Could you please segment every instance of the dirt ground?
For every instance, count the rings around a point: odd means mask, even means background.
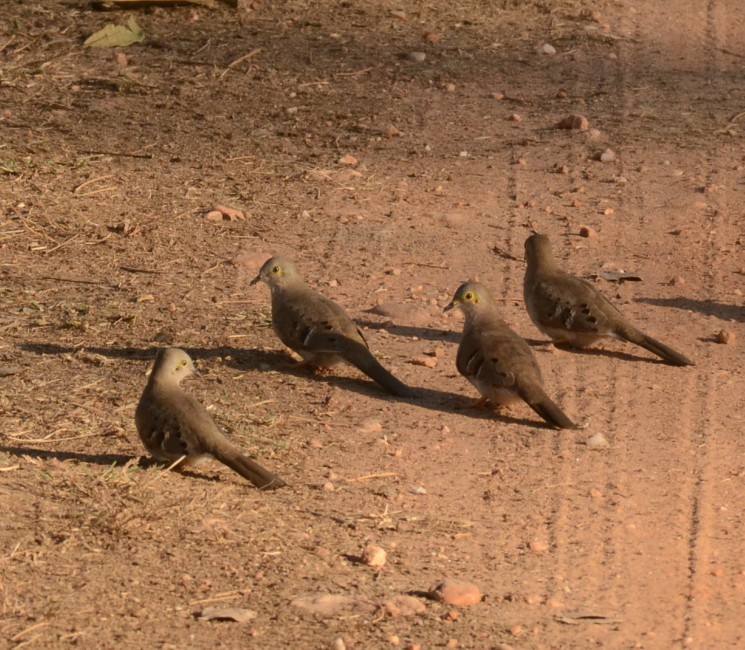
[[[0,509],[0,646],[115,648],[745,648],[745,504],[743,230],[745,179],[745,5],[739,0],[515,0],[417,3],[285,0],[229,6],[93,11],[84,1],[7,2],[0,23]],[[531,325],[522,303],[523,242],[532,229],[550,234],[563,267],[583,276],[620,269],[638,274],[642,282],[596,282],[641,328],[695,359],[693,368],[671,368],[631,345],[609,344],[594,354],[557,350]],[[259,492],[217,461],[183,473],[146,463],[132,416],[156,348],[170,344],[188,349],[205,377],[186,383],[234,441],[291,485],[274,493]],[[441,312],[461,281],[477,276],[492,288],[512,326],[533,344],[550,395],[587,429],[554,432],[523,405],[503,414],[468,407],[476,392],[454,369],[461,318]],[[270,252],[292,256],[310,284],[347,308],[386,367],[422,393],[418,400],[393,399],[350,366],[317,377],[297,366],[270,329],[269,291],[247,285]],[[147,34],[143,43],[115,51],[82,47],[85,38],[109,22],[124,23],[132,14]],[[458,607],[431,599],[429,592],[445,577],[472,581],[485,595],[478,605]],[[247,622],[199,620],[207,607],[249,609]],[[384,548],[388,562],[378,570],[359,561],[368,543]],[[241,210],[246,219],[206,219],[217,204]],[[553,128],[573,113],[587,117],[589,130]],[[598,433],[608,440],[607,448],[585,444]]]

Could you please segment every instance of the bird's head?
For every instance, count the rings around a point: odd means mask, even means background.
[[[301,279],[298,269],[292,261],[286,258],[275,256],[266,261],[262,266],[257,276],[251,281],[250,285],[252,286],[260,282],[266,283],[271,289],[284,287]]]
[[[552,245],[547,235],[534,233],[525,240],[525,249],[526,261],[529,266],[539,262],[545,263],[553,260],[553,256]]]
[[[184,350],[176,348],[164,348],[159,351],[151,375],[156,381],[174,381],[178,384],[184,379],[193,375],[200,376],[192,360]]]
[[[491,302],[491,296],[485,286],[477,282],[466,282],[459,287],[450,303],[445,307],[444,311],[448,311],[459,306],[466,315],[475,313],[484,306]]]

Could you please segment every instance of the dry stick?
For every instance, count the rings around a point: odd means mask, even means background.
[[[85,197],[97,194],[114,190],[116,190],[119,188],[116,186],[111,186],[103,188],[96,190],[91,191],[83,194],[79,194],[78,196],[83,197]]]
[[[262,51],[264,48],[257,48],[253,50],[229,63],[227,67],[220,76],[220,78],[224,77],[227,72],[234,67],[239,64],[251,58]]]
[[[277,400],[273,399],[266,399],[268,400],[263,400],[250,405],[246,408],[251,409],[252,409],[268,404],[274,403]]]
[[[20,465],[16,463],[16,465],[0,468],[0,472],[7,472],[12,471],[18,469],[20,469]]]
[[[108,283],[101,281],[96,281],[76,279],[58,277],[54,276],[40,276],[40,279],[52,280],[52,281],[84,284],[97,285],[103,285]]]
[[[130,153],[122,152],[100,151],[92,151],[86,150],[81,152],[81,153],[89,155],[106,155],[118,157],[128,157],[137,158],[152,159],[154,154],[146,154]]]
[[[10,36],[12,37],[1,46],[0,47],[0,53],[6,49],[13,41],[15,37],[14,36]]]
[[[74,188],[73,193],[75,194],[79,194],[80,190],[85,187],[96,182],[107,179],[113,177],[113,174],[109,174],[91,179],[82,183]]]
[[[155,274],[162,274],[164,271],[147,269],[127,266],[119,266],[120,269],[126,272],[134,273]]]
[[[55,432],[43,438],[36,439],[18,438],[11,436],[6,436],[12,439],[31,444],[42,444],[46,442],[58,442],[74,440],[98,436],[106,435],[105,432],[101,432],[89,434],[85,434],[65,438],[61,438],[50,440],[50,436],[57,432]]]
[[[19,639],[31,631],[41,627],[49,625],[49,622],[43,621],[31,626],[25,629],[18,633],[9,640],[14,641]]]
[[[362,481],[378,478],[384,478],[397,477],[399,474],[392,472],[387,472],[383,473],[366,475],[359,477],[344,480],[348,483]]]
[[[43,253],[48,254],[57,250],[61,248],[71,242],[80,237],[80,233],[77,233],[66,240],[58,244],[50,249],[45,250]]]
[[[21,218],[19,220],[22,226],[29,232],[34,235],[38,237],[43,237],[48,240],[56,243],[56,240],[50,236],[44,231],[43,227],[39,226],[40,232],[36,230],[27,224],[28,218]]]
[[[374,69],[373,67],[367,67],[369,68],[362,69],[358,71],[342,72],[336,73],[332,76],[337,77],[345,77],[356,76],[364,74]]]

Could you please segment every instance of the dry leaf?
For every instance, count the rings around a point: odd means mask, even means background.
[[[139,27],[134,17],[131,16],[126,26],[120,25],[109,24],[86,39],[84,45],[97,48],[116,47],[123,47],[144,41],[145,37],[145,33],[143,29]]]

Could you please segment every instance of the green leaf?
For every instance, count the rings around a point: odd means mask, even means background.
[[[143,29],[139,27],[134,17],[130,17],[127,26],[121,25],[108,24],[103,28],[86,39],[83,45],[100,48],[123,47],[144,41],[145,37],[145,33]]]

